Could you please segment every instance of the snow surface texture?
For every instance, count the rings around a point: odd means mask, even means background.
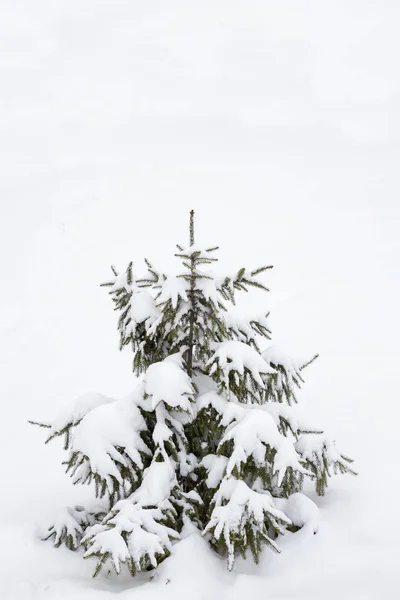
[[[67,2],[4,0],[1,5],[0,214],[1,281],[0,358],[4,398],[1,442],[2,480],[13,493],[1,494],[0,598],[6,600],[106,600],[118,598],[237,600],[247,596],[304,600],[367,600],[398,598],[397,498],[400,491],[400,475],[397,464],[398,427],[397,374],[399,359],[399,305],[400,221],[398,167],[400,159],[398,3],[349,0],[334,3],[206,0],[196,5],[182,1],[133,3],[126,0],[71,0]],[[91,490],[73,488],[60,467],[61,453],[38,444],[38,433],[25,419],[58,413],[70,400],[90,389],[101,389],[109,397],[123,397],[132,387],[129,353],[118,353],[115,320],[107,295],[97,287],[108,275],[109,263],[122,264],[145,254],[171,272],[166,255],[181,238],[190,208],[195,208],[199,242],[220,244],[224,270],[267,261],[276,267],[268,275],[270,319],[274,342],[304,356],[320,353],[300,398],[309,414],[358,462],[359,478],[336,478],[319,504],[321,520],[317,536],[310,530],[284,536],[279,557],[265,551],[259,567],[238,562],[230,575],[198,535],[189,535],[174,547],[173,556],[162,564],[153,582],[91,578],[93,565],[63,548],[57,550],[35,538],[32,523],[45,523],[65,505],[91,504]],[[246,296],[238,313],[265,311],[265,298]]]

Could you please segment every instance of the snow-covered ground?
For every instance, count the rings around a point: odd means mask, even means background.
[[[399,572],[398,561],[400,472],[398,468],[400,252],[399,178],[400,144],[399,3],[394,0],[338,2],[249,0],[158,1],[100,0],[3,0],[0,9],[0,238],[1,273],[0,352],[2,399],[0,533],[0,600],[108,600],[118,598],[235,600],[240,598],[373,600],[398,598]],[[60,464],[62,450],[43,446],[43,432],[28,425],[27,418],[51,419],[65,403],[90,390],[117,398],[133,388],[129,352],[119,353],[115,319],[109,296],[97,285],[108,277],[110,262],[123,268],[131,258],[137,263],[145,255],[167,268],[173,268],[174,243],[187,243],[188,211],[195,208],[199,243],[220,243],[221,270],[272,262],[276,268],[265,277],[273,292],[244,298],[240,311],[267,302],[275,341],[299,356],[318,351],[321,357],[306,373],[307,384],[301,396],[304,407],[356,461],[359,478],[338,477],[320,500],[321,522],[317,536],[306,530],[284,537],[280,557],[266,551],[259,566],[238,561],[232,574],[195,534],[187,536],[150,582],[125,576],[90,579],[94,564],[65,549],[56,550],[35,538],[37,527],[48,523],[61,506],[90,498],[91,490],[72,486]]]

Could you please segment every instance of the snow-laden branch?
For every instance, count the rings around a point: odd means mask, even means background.
[[[92,394],[81,397],[69,406],[63,409],[49,426],[50,433],[46,441],[62,435],[66,436],[65,448],[68,452],[68,456],[64,463],[67,467],[67,471],[73,479],[74,483],[89,483],[94,480],[96,487],[96,495],[101,497],[107,494],[111,497],[129,494],[138,481],[140,472],[145,468],[150,451],[140,434],[148,428],[140,407],[143,403],[144,385],[140,384],[132,394],[120,400],[114,400],[98,394]]]
[[[272,400],[280,403],[285,401],[290,405],[297,402],[296,393],[296,389],[300,388],[304,381],[301,374],[302,370],[314,361],[318,356],[317,354],[312,357],[305,360],[299,360],[292,357],[284,352],[277,345],[272,345],[263,351],[261,354],[265,361],[276,370],[276,375],[267,382],[267,394]]]
[[[304,433],[300,438],[295,445],[296,452],[300,455],[316,482],[316,490],[318,495],[324,495],[326,487],[328,486],[328,478],[333,474],[342,473],[357,474],[350,466],[353,461],[348,457],[338,451],[333,441],[325,433]]]
[[[63,543],[71,550],[76,550],[79,546],[84,535],[85,530],[103,519],[105,515],[104,509],[100,508],[96,510],[88,511],[82,506],[78,505],[73,507],[66,507],[58,513],[54,522],[41,537],[45,540],[52,539],[55,547],[59,547]]]
[[[268,314],[250,318],[245,318],[231,312],[224,313],[225,324],[231,335],[239,341],[253,346],[256,351],[258,351],[258,345],[256,340],[256,336],[260,336],[269,339],[271,333],[268,320]]]
[[[276,533],[283,533],[282,525],[290,525],[291,521],[284,513],[276,508],[272,497],[268,494],[264,494],[251,490],[244,481],[237,480],[233,478],[228,478],[224,480],[214,498],[214,507],[209,521],[202,535],[212,533],[214,545],[228,555],[228,570],[232,569],[237,551],[243,553],[249,545],[257,563],[262,541],[274,550],[279,553],[279,548],[269,534],[270,528]]]
[[[180,537],[175,522],[177,513],[170,499],[173,490],[177,484],[174,469],[170,463],[153,461],[151,465],[145,470],[142,484],[139,489],[127,499],[117,502],[110,513],[105,517],[102,523],[89,529],[81,542],[86,545],[85,557],[96,556],[98,560],[95,576],[99,572],[104,564],[110,560],[116,572],[120,572],[122,564],[126,564],[132,574],[155,566],[171,552],[172,542]]]
[[[264,393],[266,376],[276,373],[275,369],[271,367],[255,349],[243,342],[235,340],[230,340],[215,345],[215,350],[213,354],[206,364],[209,375],[219,382],[221,391],[232,391],[235,396],[240,400],[244,402],[262,402]]]
[[[251,458],[256,468],[265,468],[266,462],[266,447],[275,450],[272,466],[272,472],[278,476],[277,485],[281,486],[288,467],[303,474],[308,473],[299,461],[299,457],[291,441],[280,433],[272,417],[265,411],[261,409],[246,410],[242,408],[242,414],[238,417],[237,409],[242,407],[235,407],[235,421],[222,438],[218,448],[221,453],[229,441],[233,441],[233,450],[228,459],[226,471],[229,477],[235,469],[239,474],[244,466]],[[229,410],[226,410],[222,422],[226,426],[230,420]]]

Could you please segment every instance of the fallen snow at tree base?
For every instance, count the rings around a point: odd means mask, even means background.
[[[277,508],[283,512],[290,520],[294,525],[303,528],[311,529],[315,535],[318,531],[320,520],[320,511],[315,503],[303,493],[294,493],[287,499],[274,498],[274,502]]]

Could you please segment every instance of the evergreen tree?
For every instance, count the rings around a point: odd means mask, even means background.
[[[131,346],[133,353],[133,372],[140,379],[133,393],[118,401],[96,394],[82,397],[52,423],[40,425],[49,429],[48,441],[63,435],[67,452],[66,469],[76,483],[94,483],[96,496],[107,500],[107,506],[87,511],[81,506],[66,509],[45,534],[57,546],[64,542],[72,550],[83,544],[86,557],[95,556],[97,560],[96,575],[109,560],[118,574],[125,563],[132,574],[156,567],[170,552],[173,543],[180,538],[185,522],[191,520],[219,554],[227,557],[228,569],[232,568],[236,555],[250,552],[257,563],[263,544],[278,552],[277,536],[287,530],[293,531],[305,524],[304,510],[316,508],[300,491],[306,478],[315,482],[317,494],[323,495],[332,472],[352,473],[349,458],[339,452],[323,432],[314,431],[299,421],[294,405],[296,401],[295,390],[303,383],[302,370],[317,357],[301,364],[283,355],[271,345],[261,352],[260,344],[271,338],[266,314],[250,320],[235,319],[228,310],[238,292],[254,287],[268,291],[260,277],[270,266],[249,270],[242,268],[233,275],[217,277],[208,268],[215,260],[216,247],[204,248],[196,245],[194,237],[194,214],[191,210],[189,246],[177,246],[182,269],[176,276],[165,275],[146,260],[146,272],[138,277],[131,262],[121,275],[113,266],[113,276],[106,284],[119,316],[120,347]]]

